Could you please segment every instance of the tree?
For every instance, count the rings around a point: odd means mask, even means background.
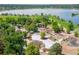
[[[5,48],[4,44],[5,42],[4,41],[5,35],[4,31],[0,29],[0,53],[1,55],[4,54],[4,48]]]
[[[41,16],[44,18],[41,20],[45,27],[49,24],[49,20],[47,16]]]
[[[36,32],[37,30],[37,28],[36,23],[32,23],[29,25],[26,24],[25,26],[26,30],[31,31],[32,31]]]
[[[12,24],[12,25],[16,25],[16,22],[15,18],[10,17],[6,17],[6,22]]]
[[[40,53],[39,52],[39,48],[32,43],[28,45],[25,51],[26,51],[26,55],[39,55]]]
[[[28,18],[26,18],[22,16],[18,18],[18,22],[16,23],[23,25],[26,23],[27,19]]]
[[[12,34],[8,35],[5,36],[5,45],[4,54],[23,54],[23,48],[24,44],[23,35],[21,32],[13,32]],[[10,31],[10,33],[11,33],[11,32]]]
[[[52,22],[52,26],[53,30],[57,33],[60,32],[60,29],[57,23],[58,22]]]
[[[0,22],[0,28],[6,30],[10,25],[6,22]]]
[[[66,29],[66,31],[69,35],[70,31],[70,29],[69,25]]]
[[[1,39],[0,42],[0,54],[4,54],[4,43]]]
[[[76,30],[75,33],[74,33],[77,38],[79,35],[79,34]]]
[[[44,39],[45,37],[45,32],[40,32],[41,39]]]
[[[73,22],[71,21],[69,21],[69,26],[70,30],[73,30],[74,29]]]
[[[62,50],[62,46],[58,43],[56,43],[50,48],[49,53],[51,55],[61,55],[62,53],[61,54]]]

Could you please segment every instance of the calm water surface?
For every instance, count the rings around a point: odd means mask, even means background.
[[[79,10],[73,9],[23,9],[19,10],[13,10],[1,11],[0,14],[3,13],[16,14],[23,14],[28,15],[41,14],[41,13],[46,14],[56,15],[60,17],[61,18],[62,18],[66,20],[72,20],[74,23],[79,24],[79,15],[72,17],[72,15],[71,17],[72,13],[76,13],[79,14]]]

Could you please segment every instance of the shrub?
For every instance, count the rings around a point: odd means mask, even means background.
[[[44,39],[45,37],[45,32],[40,32],[41,39]]]
[[[49,53],[51,55],[61,55],[62,50],[62,46],[58,43],[56,43],[50,48]]]
[[[28,45],[25,51],[26,53],[26,55],[39,55],[40,53],[39,52],[39,48],[32,43]]]

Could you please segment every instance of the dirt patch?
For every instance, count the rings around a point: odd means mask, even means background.
[[[79,48],[79,47],[73,47],[66,45],[68,44],[63,44],[62,47],[62,53],[68,55],[74,55],[78,54]]]

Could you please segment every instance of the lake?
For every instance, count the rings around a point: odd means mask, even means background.
[[[75,24],[79,24],[79,15],[72,17],[72,15],[71,17],[72,13],[79,14],[79,10],[77,9],[23,9],[19,10],[12,10],[0,11],[0,14],[4,13],[15,14],[19,14],[32,15],[36,14],[40,15],[41,13],[46,14],[55,15],[59,16],[59,17],[64,19],[67,20],[72,20]]]

